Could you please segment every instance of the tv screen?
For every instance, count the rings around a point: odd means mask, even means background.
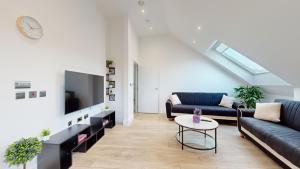
[[[70,71],[65,71],[65,114],[68,114],[79,110],[99,104],[104,102],[104,77],[102,76],[88,74]]]

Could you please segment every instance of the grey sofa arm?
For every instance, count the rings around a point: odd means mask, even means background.
[[[245,106],[240,102],[233,102],[232,108],[237,110],[237,109],[241,108],[245,108]]]
[[[243,117],[254,117],[255,109],[240,108],[238,108],[237,111],[238,118]]]
[[[171,100],[167,100],[166,105],[165,103],[166,107],[166,112],[167,118],[172,118],[171,112],[172,114],[172,108],[173,106]]]
[[[237,122],[239,131],[241,131],[241,127],[240,120],[241,117],[254,117],[255,109],[254,109],[238,108],[237,111]]]

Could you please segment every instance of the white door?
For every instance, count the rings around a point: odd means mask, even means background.
[[[159,113],[159,73],[158,69],[151,68],[147,67],[139,66],[138,81],[138,87],[139,85],[138,92],[138,112],[147,113]]]

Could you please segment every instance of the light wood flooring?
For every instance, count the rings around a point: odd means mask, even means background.
[[[239,137],[239,133],[236,127],[232,125],[221,125],[218,130],[218,153],[216,154],[212,151],[197,151],[186,148],[182,152],[181,145],[176,141],[175,134],[179,128],[174,122],[170,121],[162,114],[147,114],[137,113],[133,124],[129,127],[124,127],[118,124],[115,128],[107,130],[105,136],[85,154],[78,153],[73,155],[73,165],[71,169],[276,169],[281,168],[254,145],[247,140]]]

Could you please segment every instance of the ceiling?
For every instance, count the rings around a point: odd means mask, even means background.
[[[207,50],[215,40],[221,41],[242,53],[275,74],[295,87],[300,87],[300,80],[299,76],[300,70],[300,55],[298,51],[299,47],[300,31],[300,12],[299,8],[300,4],[300,0],[225,0],[227,1],[214,0],[146,0],[144,5],[145,13],[143,14],[136,0],[98,0],[100,8],[104,15],[111,17],[121,15],[128,15],[139,36],[150,36],[154,34],[171,33],[202,54],[207,54]],[[151,22],[144,22],[147,18]],[[197,30],[200,25],[201,29]]]
[[[136,31],[139,36],[147,36],[167,33],[170,32],[168,28],[168,24],[166,20],[165,11],[164,5],[162,4],[164,0],[144,0],[144,6],[142,7],[138,5],[138,0],[98,0],[100,8],[104,15],[110,18],[122,15],[127,15],[130,19],[132,24],[135,28]],[[140,12],[144,8],[145,13]],[[152,30],[149,28],[152,27]]]

